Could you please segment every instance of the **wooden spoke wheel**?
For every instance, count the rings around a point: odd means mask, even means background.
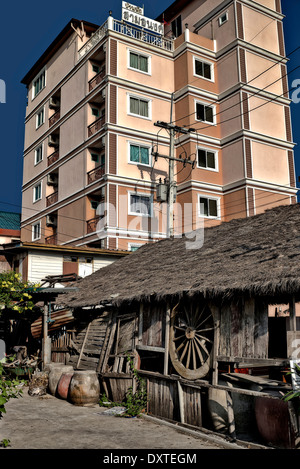
[[[182,300],[172,311],[170,321],[170,337],[169,350],[172,363],[177,372],[186,379],[198,379],[202,378],[208,374],[211,364],[211,358],[213,346],[214,332],[214,322],[212,314],[207,304],[200,304],[184,302]]]

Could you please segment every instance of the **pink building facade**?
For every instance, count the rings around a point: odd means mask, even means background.
[[[176,198],[174,210],[175,233],[179,235],[198,228],[200,223],[210,226],[236,218],[254,215],[274,206],[296,202],[296,187],[287,77],[281,6],[278,0],[235,0],[185,1],[177,0],[156,20],[164,24],[164,35],[143,31],[132,23],[116,20],[110,16],[102,27],[82,21],[72,20],[22,80],[28,89],[28,104],[26,109],[21,240],[27,242],[131,251],[148,242],[154,242],[167,236],[167,206],[157,198],[157,184],[169,178],[169,160],[158,155],[169,155],[170,140],[168,131],[154,126],[158,121],[171,122],[190,131],[176,134],[174,150],[177,160],[175,164]]]

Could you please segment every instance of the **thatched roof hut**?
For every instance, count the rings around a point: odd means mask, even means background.
[[[254,423],[254,399],[260,399],[262,390],[269,389],[278,394],[287,385],[279,378],[286,368],[300,338],[300,318],[296,317],[295,303],[300,300],[300,204],[278,207],[252,217],[234,220],[205,230],[203,246],[199,246],[200,233],[196,233],[194,244],[190,236],[164,240],[143,246],[137,251],[77,282],[78,290],[61,296],[58,301],[74,309],[74,315],[78,314],[79,325],[74,342],[76,350],[69,362],[79,369],[93,368],[98,371],[106,394],[116,401],[122,401],[128,387],[132,385],[126,357],[129,352],[140,375],[146,379],[149,399],[147,411],[151,414],[195,426],[206,426],[205,415],[211,415],[217,429],[224,410],[229,434],[234,426],[233,412],[250,426]],[[287,305],[281,315],[270,315],[270,306],[278,303]],[[292,441],[288,423],[284,431]],[[279,399],[270,405],[277,407],[283,402]],[[235,373],[247,369],[249,374]],[[262,372],[271,379],[260,378]],[[288,422],[289,409],[284,410]],[[272,415],[277,415],[272,406]]]
[[[234,220],[205,230],[203,247],[194,249],[192,239],[188,237],[163,240],[153,244],[145,245],[129,256],[121,259],[78,282],[78,291],[64,295],[60,300],[66,305],[73,308],[110,303],[117,306],[124,302],[129,303],[135,301],[168,299],[181,296],[199,294],[205,298],[223,300],[238,295],[274,297],[274,301],[286,301],[290,295],[298,295],[300,290],[300,267],[298,263],[300,258],[300,204],[281,206],[252,217]]]

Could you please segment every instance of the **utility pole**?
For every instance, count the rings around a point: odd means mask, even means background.
[[[176,133],[189,134],[187,133],[195,131],[195,129],[188,129],[174,125],[172,122],[173,104],[173,93],[172,95],[171,106],[170,119],[170,123],[163,122],[158,120],[154,125],[165,129],[169,131],[170,137],[170,141],[169,156],[162,155],[157,152],[152,151],[152,155],[156,158],[158,157],[169,158],[169,171],[168,194],[168,237],[174,237],[174,203],[176,199],[176,185],[174,173],[174,169],[175,161],[183,162],[181,163],[186,164],[191,164],[193,169],[195,165],[195,160],[191,161],[191,158],[175,158],[175,137]]]

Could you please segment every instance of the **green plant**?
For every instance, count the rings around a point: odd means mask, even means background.
[[[0,419],[3,413],[6,413],[5,405],[11,398],[15,398],[19,397],[22,393],[22,389],[20,387],[24,384],[23,380],[16,379],[12,379],[7,375],[6,375],[2,364],[0,362]]]
[[[136,388],[134,392],[133,387],[129,388],[126,394],[126,401],[124,404],[127,409],[125,415],[130,416],[136,416],[140,414],[146,408],[148,399],[147,394],[146,381],[140,377],[137,370],[135,369],[133,361],[129,354],[127,354],[127,359],[130,365],[130,368],[136,381]]]
[[[126,407],[126,412],[117,416],[122,417],[134,417],[140,414],[146,408],[148,399],[147,394],[146,384],[145,380],[140,377],[137,370],[135,369],[133,361],[129,354],[127,352],[127,359],[129,363],[131,371],[136,382],[135,392],[132,386],[129,388],[126,394],[126,398],[122,403],[118,403],[110,401],[107,397],[105,393],[100,396],[99,405],[107,407],[115,407],[119,406]]]
[[[1,310],[10,309],[16,311],[20,313],[24,313],[25,311],[32,310],[34,306],[32,299],[31,291],[35,291],[39,285],[33,284],[26,282],[22,282],[20,274],[13,271],[8,272],[4,272],[0,274],[0,317],[1,315]]]
[[[288,400],[294,399],[300,397],[300,391],[289,391],[288,393],[284,395],[282,399],[285,401],[290,401]],[[300,366],[295,363],[295,369],[294,373],[296,373],[300,378]],[[286,373],[288,374],[286,375],[290,375],[294,372],[290,371]]]
[[[0,447],[4,447],[5,448],[10,445],[10,440],[8,439],[4,439],[0,441]]]

